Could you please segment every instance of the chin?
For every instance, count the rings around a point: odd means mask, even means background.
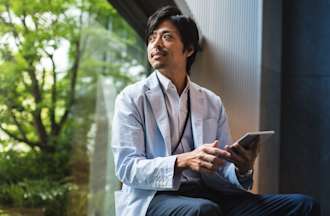
[[[157,63],[156,63],[151,66],[155,69],[160,69],[165,67],[165,64]]]

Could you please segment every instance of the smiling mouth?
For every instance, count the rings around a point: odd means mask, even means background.
[[[155,59],[158,59],[164,56],[163,54],[157,53],[158,54],[153,54],[151,57]]]
[[[151,58],[155,58],[153,57],[158,58],[164,56],[168,55],[167,54],[166,51],[160,50],[157,51],[153,53],[151,53]]]

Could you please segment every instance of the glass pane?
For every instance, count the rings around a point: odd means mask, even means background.
[[[118,92],[127,85],[144,77],[146,73],[146,56],[143,42],[139,37],[106,0],[71,0],[39,1],[3,0],[0,6],[0,215],[7,215],[114,215],[113,191],[121,186],[114,176],[112,156],[109,141],[114,100]]]

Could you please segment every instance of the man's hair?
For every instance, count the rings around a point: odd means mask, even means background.
[[[186,67],[188,74],[195,59],[196,54],[199,50],[199,37],[197,25],[193,19],[187,16],[183,15],[179,9],[175,7],[171,6],[165,6],[156,11],[154,14],[149,17],[147,24],[147,28],[145,36],[145,42],[148,46],[148,40],[149,36],[153,33],[160,23],[165,20],[169,20],[177,29],[180,35],[180,38],[183,44],[183,51],[185,51],[192,48],[194,51],[192,55],[187,58],[187,62]]]

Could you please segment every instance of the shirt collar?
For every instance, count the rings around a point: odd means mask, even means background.
[[[170,87],[173,87],[176,91],[175,86],[169,78],[168,78],[160,72],[158,71],[156,71],[157,75],[162,86],[165,91],[167,92]],[[190,78],[187,74],[187,83],[185,88],[182,93],[183,94],[185,94],[189,88],[190,86]]]

